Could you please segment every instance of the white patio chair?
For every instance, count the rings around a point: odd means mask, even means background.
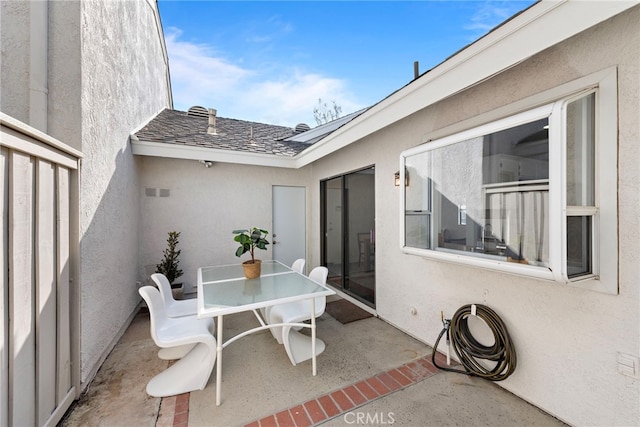
[[[195,298],[183,300],[176,300],[173,296],[171,285],[165,275],[161,273],[154,273],[150,277],[157,286],[163,301],[165,311],[168,317],[181,317],[188,316],[197,317],[197,301]],[[158,358],[165,360],[171,360],[180,359],[190,351],[195,345],[189,345],[159,349]],[[215,322],[211,327],[212,333],[215,329]]]
[[[285,349],[289,358],[293,365],[299,363],[312,357],[310,337],[299,333],[291,326],[284,326],[271,328],[272,333],[279,343],[284,344]],[[311,300],[305,300],[273,306],[270,312],[269,319],[269,324],[282,323],[297,323],[306,321],[311,319]],[[329,270],[325,267],[316,267],[309,274],[310,279],[325,286]],[[315,311],[314,315],[316,318],[320,316],[324,313],[326,306],[326,296],[315,298]],[[324,350],[325,346],[321,340],[317,340],[316,345],[316,354],[320,354]]]
[[[163,397],[176,395],[205,388],[216,360],[216,340],[211,332],[212,324],[211,319],[198,319],[194,316],[168,317],[159,291],[154,286],[144,286],[138,290],[148,306],[150,315],[150,328],[151,336],[157,346],[165,349],[179,347],[192,346],[191,350],[179,360],[150,380],[146,387],[146,392],[152,397]]]
[[[297,259],[292,263],[291,268],[294,271],[301,274],[304,274],[304,269],[306,262],[307,261],[303,258],[299,258],[301,259]],[[268,321],[270,311],[272,307],[273,306],[269,306],[260,309],[261,314],[264,320]]]
[[[296,260],[292,263],[291,269],[301,274],[304,274],[304,268],[306,263],[306,259],[301,258]]]
[[[155,282],[163,300],[166,313],[169,317],[196,316],[197,312],[197,301],[195,298],[183,300],[176,300],[173,296],[171,285],[165,275],[161,273],[155,273],[151,275],[151,279]]]

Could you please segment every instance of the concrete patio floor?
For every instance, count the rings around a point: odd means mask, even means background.
[[[282,346],[275,341],[268,330],[244,337],[227,347],[223,353],[222,405],[215,406],[215,367],[206,389],[168,398],[152,398],[145,393],[146,383],[169,364],[157,358],[157,349],[150,337],[148,314],[143,308],[110,354],[83,396],[68,411],[60,426],[288,426],[316,425],[335,426],[368,425],[429,426],[560,426],[565,424],[489,381],[434,369],[430,362],[432,349],[379,319],[372,317],[343,325],[325,312],[318,320],[318,336],[328,344],[325,352],[318,357],[317,376],[311,376],[311,361],[292,366]],[[256,325],[256,320],[251,312],[224,317],[225,339]]]

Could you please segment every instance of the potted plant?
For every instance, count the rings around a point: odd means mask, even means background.
[[[174,284],[174,281],[183,275],[183,271],[178,268],[179,264],[179,257],[181,250],[177,249],[178,242],[178,238],[181,232],[171,231],[169,233],[168,231],[167,246],[163,253],[164,257],[160,263],[156,267],[156,273],[162,273],[172,285],[172,288],[177,288],[182,286],[179,284]]]
[[[259,277],[261,268],[261,260],[256,260],[254,252],[256,248],[259,249],[266,250],[269,243],[266,239],[269,231],[254,227],[250,229],[244,229],[234,230],[232,234],[235,234],[234,240],[240,244],[240,247],[236,250],[235,255],[238,257],[242,256],[244,253],[249,252],[251,256],[250,260],[243,262],[243,266],[245,274],[248,279]]]

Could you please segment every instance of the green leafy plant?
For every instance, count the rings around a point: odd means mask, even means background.
[[[254,227],[250,229],[244,229],[234,230],[232,234],[235,234],[234,240],[240,244],[240,247],[236,250],[235,255],[238,257],[242,256],[244,253],[249,252],[251,256],[251,263],[255,263],[255,258],[254,253],[255,249],[267,250],[266,246],[270,244],[266,239],[269,231]]]
[[[164,257],[160,264],[157,264],[156,269],[156,273],[163,273],[171,284],[172,283],[181,276],[183,275],[183,271],[178,268],[179,264],[179,258],[181,250],[177,249],[178,242],[178,238],[181,232],[172,231],[168,232],[167,247],[163,253]]]

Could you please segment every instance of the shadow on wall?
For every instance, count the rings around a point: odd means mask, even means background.
[[[102,187],[98,173],[93,174],[93,169],[104,169],[104,165],[98,163],[98,156],[85,156],[81,173],[80,218],[81,235],[80,244],[80,296],[82,357],[81,364],[81,381],[85,382],[97,370],[102,359],[127,324],[140,301],[137,287],[139,248],[139,160],[132,154],[128,143],[124,150],[119,150],[114,160],[115,167],[106,187]],[[90,204],[99,198],[99,202],[95,207]],[[92,219],[85,227],[86,218]],[[93,185],[86,185],[94,179]]]

